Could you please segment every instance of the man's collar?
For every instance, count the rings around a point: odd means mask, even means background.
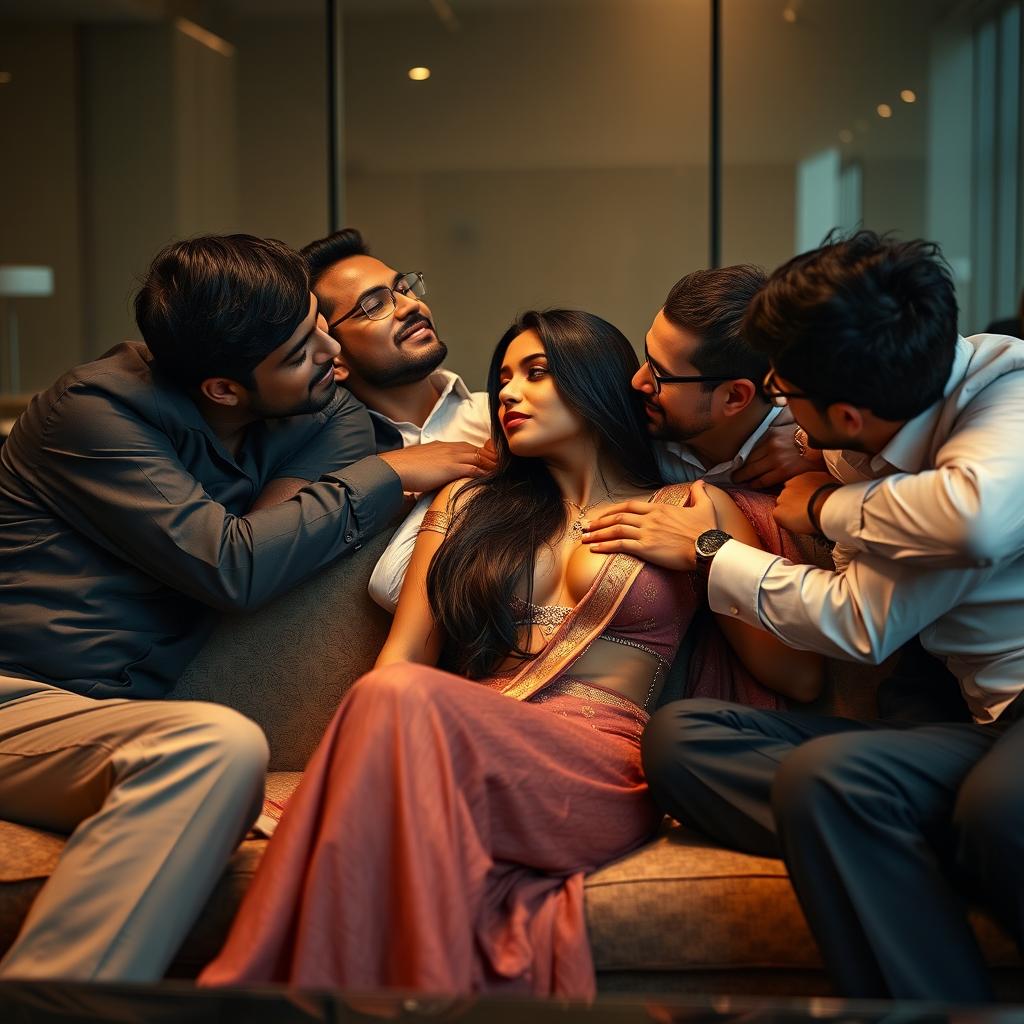
[[[427,420],[435,413],[452,393],[460,400],[470,399],[472,394],[459,375],[449,370],[441,368],[433,372],[430,376],[430,381],[438,392],[438,397]],[[368,411],[373,419],[394,426],[401,424],[408,424],[412,421],[396,421],[377,411],[368,407]]]
[[[689,445],[684,442],[667,442],[666,447],[670,452],[674,452],[681,459],[698,468],[703,472],[711,472],[718,469],[722,466],[732,465],[737,467],[743,465],[758,442],[782,412],[782,407],[772,406],[755,429],[744,442],[732,460],[710,467],[705,467]]]
[[[934,430],[944,406],[944,402],[961,383],[966,375],[973,351],[972,346],[962,337],[957,338],[953,364],[943,392],[943,397],[914,418],[905,423],[882,450],[870,460],[871,471],[877,473],[889,466],[906,473],[916,473],[925,468]]]

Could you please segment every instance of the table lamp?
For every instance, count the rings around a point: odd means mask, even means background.
[[[7,390],[16,394],[21,390],[20,373],[20,358],[17,317],[13,299],[52,296],[54,288],[54,276],[52,267],[23,265],[0,265],[0,297],[7,299],[8,313],[8,359]]]

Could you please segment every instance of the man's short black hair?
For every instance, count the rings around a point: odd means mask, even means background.
[[[289,339],[309,312],[310,290],[305,263],[298,253],[281,241],[237,234],[228,236],[202,236],[170,244],[156,255],[135,300],[135,316],[142,336],[153,355],[157,368],[184,387],[192,387],[211,377],[228,377],[252,389],[255,385],[251,371],[273,351]]]
[[[941,397],[952,366],[956,344],[958,311],[952,276],[937,244],[921,240],[901,241],[863,229],[846,238],[830,238],[819,248],[795,257],[776,270],[751,303],[744,327],[751,344],[766,354],[780,375],[810,396],[821,409],[839,400],[865,409],[886,420],[903,421],[917,416]]]
[[[767,278],[763,269],[753,265],[736,265],[727,267],[696,271],[687,275],[673,286],[664,305],[664,315],[671,324],[696,336],[700,343],[691,360],[702,375],[750,379],[754,382],[760,396],[762,382],[769,369],[768,359],[749,345],[743,335],[742,324],[749,302]],[[701,386],[704,391],[712,390],[718,385],[704,382]]]
[[[367,256],[372,255],[358,228],[347,227],[308,244],[301,249],[301,254],[306,262],[313,291],[323,275],[332,265],[356,255]],[[320,296],[325,316],[330,319],[334,311],[324,299]]]

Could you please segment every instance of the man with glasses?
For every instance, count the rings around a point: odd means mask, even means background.
[[[332,361],[339,347],[328,335],[301,256],[276,240],[234,235],[200,237],[170,244],[154,260],[134,303],[143,342],[127,342],[64,375],[32,400],[3,447],[0,463],[0,818],[69,835],[59,862],[35,900],[18,937],[0,964],[0,977],[152,982],[162,976],[200,912],[238,842],[260,809],[267,758],[267,742],[256,724],[220,704],[162,700],[209,635],[220,611],[258,608],[379,533],[401,509],[403,490],[425,490],[482,470],[469,459],[406,450],[375,455],[370,419],[358,401],[336,386]]]
[[[918,241],[900,243],[863,231],[793,259],[777,270],[751,303],[744,331],[773,364],[763,384],[776,403],[787,403],[813,443],[828,450],[833,477],[814,473],[789,482],[778,501],[777,521],[798,533],[820,530],[847,552],[837,572],[794,563],[742,544],[718,529],[714,507],[698,483],[690,506],[662,527],[639,505],[613,523],[595,523],[590,539],[599,551],[626,550],[664,565],[703,572],[712,609],[770,631],[794,647],[875,664],[914,636],[931,655],[931,679],[937,687],[954,676],[973,719],[897,723],[767,711],[711,700],[676,701],[654,714],[644,738],[644,765],[653,792],[665,810],[731,847],[783,859],[832,979],[842,996],[980,1002],[993,999],[992,983],[966,913],[970,901],[980,900],[1022,948],[1024,941],[1024,593],[1024,448],[1024,342],[996,334],[959,338],[954,284],[936,245]],[[655,534],[668,530],[672,543],[656,542]]]
[[[820,453],[809,447],[804,431],[794,424],[790,415],[769,402],[759,386],[769,366],[766,357],[749,346],[740,329],[749,302],[766,279],[762,269],[747,264],[693,272],[675,284],[653,322],[645,341],[645,362],[633,379],[633,386],[644,395],[651,435],[664,443],[658,446],[662,474],[672,482],[701,479],[713,484],[763,488],[775,487],[794,475],[822,468]]]
[[[302,251],[309,268],[312,286],[328,321],[328,331],[341,349],[334,360],[335,378],[369,409],[379,452],[429,443],[455,445],[474,452],[483,465],[494,466],[487,393],[471,393],[458,375],[440,367],[448,351],[436,332],[430,308],[425,304],[426,286],[422,272],[402,273],[373,257],[358,230],[350,227],[307,245]],[[371,577],[369,592],[375,601],[390,612],[395,608],[420,524],[433,495],[422,495],[393,538]]]

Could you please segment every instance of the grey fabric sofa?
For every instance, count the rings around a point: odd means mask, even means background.
[[[588,925],[601,991],[823,995],[832,994],[782,862],[723,850],[669,821],[648,846],[591,875],[585,887]],[[229,705],[256,720],[266,731],[272,752],[268,790],[275,797],[288,796],[345,690],[372,665],[390,621],[366,596],[366,582],[387,538],[381,537],[255,614],[226,617],[174,690],[174,698],[211,700]],[[0,951],[9,946],[31,902],[58,858],[64,838],[0,821]],[[180,952],[171,974],[192,977],[216,952],[266,846],[266,840],[250,839],[241,845],[201,919]],[[873,714],[873,685],[880,671],[838,664],[830,665],[828,686],[819,707],[849,714]],[[1010,939],[980,912],[973,917],[1002,995],[1024,999],[1024,967]]]

